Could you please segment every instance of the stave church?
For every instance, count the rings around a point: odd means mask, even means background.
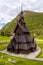
[[[32,37],[29,30],[26,26],[25,19],[24,21],[23,11],[21,11],[19,20],[18,21],[17,25],[14,31],[15,34],[11,40],[8,46],[7,47],[7,51],[19,54],[19,53],[26,54],[31,53],[29,52],[34,52],[36,50],[36,46],[37,46],[34,40],[34,39],[33,35]]]

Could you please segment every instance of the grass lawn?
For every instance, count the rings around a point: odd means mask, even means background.
[[[0,36],[0,50],[3,50],[7,48],[7,46],[9,43],[11,39],[10,37],[2,36]]]
[[[0,42],[9,42],[10,41],[10,37],[2,36],[0,36]]]
[[[43,41],[39,41],[37,40],[36,42],[39,47],[41,48],[41,52],[38,56],[38,57],[43,58]]]
[[[43,65],[43,62],[41,61],[36,61],[27,59],[15,57],[7,55],[0,53],[0,65]],[[8,58],[13,59],[11,60],[16,60],[18,62],[16,64],[9,62],[8,63]],[[2,55],[3,57],[4,58],[1,57]]]
[[[7,42],[5,43],[6,42],[0,44],[0,50],[5,50],[7,47],[8,43]]]

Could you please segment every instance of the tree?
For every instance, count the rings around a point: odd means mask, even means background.
[[[1,31],[1,36],[5,36],[4,31]]]
[[[5,31],[5,36],[9,36],[7,37],[11,36],[11,33],[9,31]]]

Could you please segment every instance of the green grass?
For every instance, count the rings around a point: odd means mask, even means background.
[[[27,59],[15,57],[4,54],[0,53],[0,65],[43,65],[43,62],[41,61],[36,61]],[[8,63],[8,58],[13,59],[11,60],[16,60],[18,62],[16,64],[9,62]],[[2,59],[1,56],[4,56]]]
[[[3,42],[5,43],[0,43],[0,49],[1,51],[7,49],[8,43],[6,42],[7,43]]]
[[[1,43],[5,42],[9,42],[10,41],[10,37],[2,36],[0,36],[0,42],[3,42]]]
[[[41,36],[43,38],[42,34],[43,36],[43,13],[39,13],[28,11],[23,12],[25,13],[24,16],[26,24],[26,25],[29,29],[31,33],[32,34],[36,36],[37,37],[38,35],[39,39]],[[17,23],[17,19],[20,17],[18,16],[10,22],[5,25],[2,29],[4,31],[9,31],[12,35],[15,28]]]
[[[38,56],[38,57],[43,58],[43,41],[36,41],[37,45],[41,48],[41,52]]]
[[[0,36],[0,50],[4,50],[8,47],[7,46],[9,43],[11,39],[10,37],[2,36]]]

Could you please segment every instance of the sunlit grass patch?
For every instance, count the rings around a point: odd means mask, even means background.
[[[41,42],[41,39],[37,39],[35,40],[37,45],[41,48],[41,52],[38,56],[38,57],[43,58],[43,39]]]
[[[11,38],[9,37],[4,36],[0,36],[0,42],[9,42]]]

